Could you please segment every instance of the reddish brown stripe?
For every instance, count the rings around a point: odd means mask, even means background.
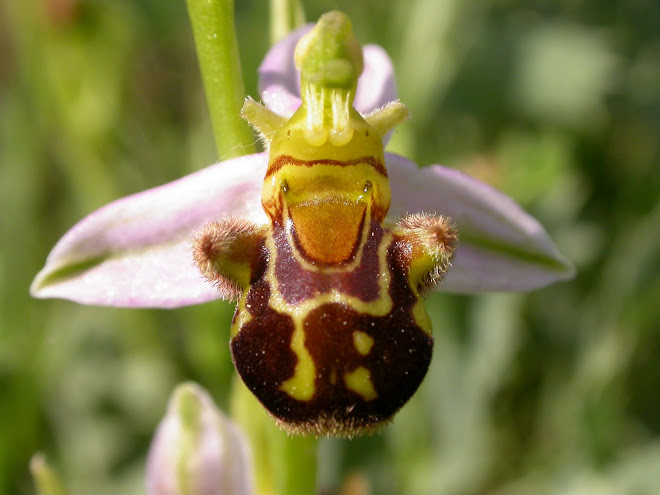
[[[292,251],[292,246],[288,243],[285,228],[279,225],[274,228],[274,241],[277,246],[277,253],[275,265],[275,276],[277,280],[280,294],[289,304],[296,304],[335,289],[349,296],[358,298],[365,302],[376,301],[380,295],[378,282],[380,273],[378,250],[383,237],[383,231],[379,225],[375,224],[361,236],[367,235],[361,262],[359,266],[354,270],[342,273],[329,273],[310,271],[303,268]]]
[[[326,159],[320,160],[301,160],[288,155],[280,155],[270,164],[266,174],[266,178],[280,170],[283,166],[288,165],[305,166],[310,167],[316,165],[350,166],[353,166],[362,163],[366,163],[372,166],[377,172],[387,178],[387,172],[383,164],[373,156],[365,156],[354,160],[344,161]]]

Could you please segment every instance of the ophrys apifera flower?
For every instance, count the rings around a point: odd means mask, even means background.
[[[572,267],[558,252],[542,226],[502,193],[457,171],[434,165],[421,169],[403,157],[383,152],[387,135],[408,113],[395,97],[390,63],[378,48],[361,49],[345,16],[335,12],[326,15],[292,50],[299,31],[272,49],[261,71],[265,107],[248,99],[243,114],[262,135],[268,151],[225,161],[174,182],[112,203],[79,222],[55,247],[31,289],[37,297],[62,297],[83,303],[122,306],[174,307],[222,298],[238,300],[231,340],[234,363],[243,380],[281,426],[291,432],[348,435],[369,431],[389,420],[417,389],[430,362],[432,346],[430,322],[421,298],[425,292],[436,289],[459,292],[532,289],[572,275]],[[299,72],[300,107],[295,93],[296,67]]]

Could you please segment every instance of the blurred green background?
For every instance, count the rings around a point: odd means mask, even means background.
[[[365,473],[375,495],[495,495],[660,494],[660,4],[655,0],[492,0],[306,1],[307,18],[311,20],[336,7],[350,14],[360,41],[383,45],[393,57],[401,97],[414,117],[399,128],[389,148],[425,164],[438,162],[464,170],[506,191],[542,222],[579,271],[575,280],[526,294],[434,295],[429,299],[436,339],[434,362],[421,390],[382,435],[353,441],[322,441],[321,482],[332,490],[351,472]],[[27,466],[32,453],[43,450],[68,483],[72,495],[141,494],[145,452],[173,385],[184,380],[197,380],[226,408],[232,371],[227,344],[232,305],[222,302],[170,311],[112,309],[80,306],[66,301],[30,299],[27,288],[54,243],[77,220],[112,199],[172,180],[217,160],[183,0],[0,0],[0,494],[33,493]],[[256,68],[269,45],[267,2],[239,0],[235,9],[247,91],[256,98]]]

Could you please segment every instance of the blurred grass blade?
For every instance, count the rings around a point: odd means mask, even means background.
[[[67,492],[55,472],[47,463],[43,454],[39,453],[33,456],[30,462],[30,470],[36,487],[37,495],[67,495]]]
[[[294,30],[302,26],[305,22],[305,17],[304,8],[300,0],[270,0],[270,32],[271,44],[275,44]]]

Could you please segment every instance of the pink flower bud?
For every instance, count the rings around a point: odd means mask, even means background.
[[[211,398],[201,387],[193,383],[184,383],[176,388],[169,401],[166,415],[159,425],[148,455],[146,470],[146,490],[148,495],[253,495],[252,477],[247,440],[238,426],[218,410]]]

